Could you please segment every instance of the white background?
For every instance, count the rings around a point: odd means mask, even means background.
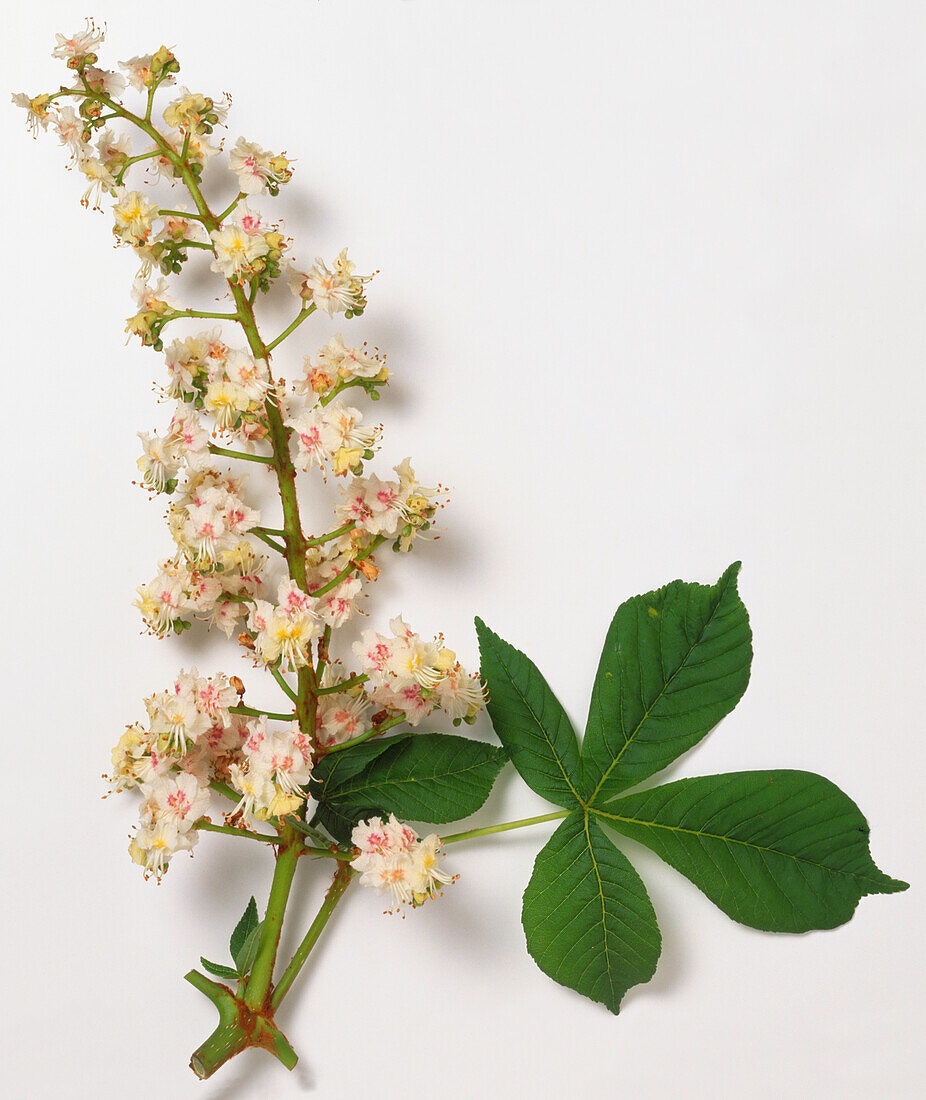
[[[232,648],[143,637],[130,598],[170,548],[156,504],[132,486],[138,431],[165,424],[152,392],[160,357],[122,341],[135,258],[111,251],[109,218],[80,210],[82,184],[49,134],[35,145],[7,109],[3,293],[7,306],[3,424],[6,474],[3,832],[3,1092],[14,1097],[495,1097],[898,1098],[922,1095],[923,851],[923,299],[926,270],[926,13],[920,3],[729,3],[307,2],[197,5],[163,1],[153,5],[98,3],[94,14],[111,24],[104,63],[172,44],[192,89],[234,94],[230,130],[297,159],[297,177],[276,205],[303,264],[349,245],[362,270],[378,269],[367,314],[347,331],[388,351],[396,382],[375,412],[387,424],[380,473],[409,453],[424,480],[452,486],[443,539],[388,567],[370,610],[378,628],[400,609],[422,634],[442,630],[464,661],[475,664],[474,612],[535,658],[580,729],[603,635],[620,600],[678,577],[710,583],[736,557],[756,639],[752,683],[739,709],[670,776],[781,765],[823,772],[847,790],[871,820],[875,861],[914,886],[904,895],[863,899],[853,922],[833,932],[777,937],[736,926],[658,858],[626,842],[652,894],[665,942],[656,979],[628,994],[619,1018],[548,980],[525,954],[519,899],[550,825],[449,849],[447,864],[462,877],[442,902],[397,919],[369,892],[350,894],[279,1019],[302,1058],[292,1075],[259,1051],[238,1059],[207,1084],[196,1083],[185,1062],[214,1024],[214,1008],[181,979],[200,954],[221,958],[230,928],[252,891],[265,900],[270,860],[225,837],[204,836],[193,861],[180,857],[161,887],[146,882],[125,855],[133,798],[100,800],[110,745],[182,664],[247,673]],[[84,8],[49,2],[17,6],[5,28],[6,86],[34,94],[66,79],[50,56],[54,32],[77,28]],[[474,825],[548,810],[508,769]],[[290,948],[324,887],[317,865],[299,869]],[[307,324],[276,361],[290,370],[344,325]]]

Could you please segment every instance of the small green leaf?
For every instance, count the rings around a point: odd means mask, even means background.
[[[230,980],[234,980],[238,978],[239,974],[234,968],[221,964],[211,962],[203,957],[201,957],[201,965],[213,976]]]
[[[628,600],[618,608],[607,634],[593,690],[582,752],[586,802],[599,804],[660,770],[697,743],[738,703],[749,681],[752,652],[748,615],[735,587],[739,562],[730,566],[714,587],[677,581],[655,591]]]
[[[655,971],[661,948],[661,938],[652,905],[642,881],[624,855],[609,841],[594,819],[577,809],[564,820],[536,858],[533,873],[524,894],[522,916],[528,950],[541,969],[554,980],[618,1012],[623,995],[631,986],[650,980]]]
[[[240,971],[240,957],[243,946],[251,932],[258,925],[258,913],[256,899],[252,896],[243,914],[232,933],[229,944],[230,955]]]
[[[685,779],[617,799],[594,812],[618,832],[645,844],[692,881],[731,918],[752,927],[775,932],[795,932],[836,927],[850,919],[862,895],[907,890],[907,884],[884,875],[874,863],[869,852],[867,822],[854,802],[828,779],[802,771],[778,770],[734,773]]]
[[[363,770],[341,781],[331,781],[325,786],[322,821],[330,830],[328,815],[355,821],[372,807],[396,814],[400,819],[436,823],[455,821],[474,813],[485,801],[506,758],[503,749],[460,736],[431,733],[393,739],[395,743],[367,764]]]
[[[241,978],[248,974],[255,960],[259,944],[260,937],[264,922],[260,921],[249,933],[242,946],[239,956],[236,960],[238,967],[238,974]]]
[[[541,796],[558,805],[569,808],[579,805],[580,761],[576,735],[564,710],[537,667],[521,652],[499,637],[478,618],[475,622],[479,641],[481,673],[488,685],[487,708],[497,735],[507,750],[514,765],[526,783]]]

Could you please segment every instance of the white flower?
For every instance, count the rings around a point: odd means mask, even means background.
[[[115,189],[115,178],[106,166],[99,159],[92,157],[84,157],[79,162],[78,167],[90,182],[81,200],[82,205],[88,206],[92,200],[94,209],[99,209],[103,191],[109,192]]]
[[[369,280],[372,276],[357,276],[353,274],[355,265],[347,259],[347,249],[343,249],[334,263],[333,270],[328,267],[322,258],[317,258],[315,264],[307,273],[293,272],[290,282],[293,293],[307,301],[311,301],[332,316],[337,312],[362,313],[366,303],[363,293],[363,283]]]
[[[153,825],[141,825],[129,846],[129,851],[134,861],[145,867],[147,873],[152,873],[160,880],[172,856],[178,851],[192,849],[198,839],[198,833],[193,829],[183,834],[172,821],[164,819]]]
[[[225,368],[227,375],[231,382],[235,384],[245,391],[252,400],[258,401],[264,398],[270,387],[268,366],[266,360],[262,359],[256,360],[244,351],[234,350],[228,353]]]
[[[30,98],[27,93],[14,93],[11,97],[13,104],[24,109],[28,112],[27,125],[34,138],[37,134],[39,129],[46,130],[52,116],[48,113],[51,100],[49,94],[42,94]]]
[[[204,428],[197,412],[184,403],[179,402],[170,423],[168,438],[184,462],[193,469],[200,469],[209,460],[209,434]]]
[[[91,20],[87,20],[85,29],[69,37],[56,33],[56,45],[52,53],[53,58],[64,60],[75,60],[95,51],[105,38],[105,30],[99,30]]]
[[[89,65],[83,71],[83,77],[94,92],[102,93],[112,98],[116,98],[124,91],[127,84],[126,78],[120,74],[112,71],[100,69]],[[79,83],[74,86],[80,90],[83,84]]]
[[[138,596],[133,603],[141,612],[143,618],[151,631],[160,636],[164,636],[172,629],[174,622],[181,619],[186,603],[182,584],[177,578],[162,570],[152,583],[140,585],[137,590]]]
[[[166,775],[141,785],[141,793],[145,801],[142,806],[142,820],[149,824],[164,821],[171,823],[182,833],[188,832],[194,823],[204,815],[210,801],[209,787],[203,787],[193,775],[184,772],[176,775]]]
[[[143,445],[143,454],[137,461],[138,470],[142,473],[144,485],[159,493],[164,492],[170,482],[176,479],[180,469],[180,458],[175,441],[169,438],[165,439],[158,436],[139,432],[138,436]]]
[[[142,55],[131,58],[127,61],[118,63],[120,68],[124,70],[132,87],[138,91],[142,91],[150,87],[154,80],[151,69],[153,55]],[[174,82],[173,73],[161,74],[160,81],[161,86],[165,86]]]
[[[362,415],[359,410],[345,405],[339,400],[327,406],[317,404],[285,422],[296,434],[298,449],[295,463],[306,472],[315,465],[323,466],[326,460],[330,461],[336,473],[342,473],[361,462],[366,451],[374,445],[379,435],[379,427],[361,427]]]
[[[452,719],[472,718],[483,707],[485,700],[485,690],[479,678],[468,673],[457,662],[437,683],[434,688],[435,699],[442,710]]]
[[[370,705],[365,695],[354,696],[338,693],[329,695],[321,696],[318,701],[317,721],[320,740],[325,745],[338,744],[358,736],[367,730],[366,716]]]
[[[126,191],[124,187],[119,187],[115,193],[118,200],[113,209],[115,223],[113,232],[120,242],[135,245],[142,244],[147,241],[153,227],[154,219],[158,217],[159,208],[156,203],[149,203],[139,191]]]
[[[238,177],[240,191],[248,195],[263,192],[269,189],[274,192],[291,177],[288,161],[282,156],[275,156],[241,137],[237,141],[229,155],[229,167]]]
[[[241,227],[234,224],[211,232],[211,237],[216,253],[216,257],[211,266],[212,270],[223,275],[228,280],[242,282],[254,272],[254,263],[269,252],[269,246],[263,236],[251,236]]]
[[[220,430],[231,430],[240,413],[248,410],[252,403],[250,395],[245,389],[231,381],[219,380],[208,384],[204,396],[204,409],[213,415]]]

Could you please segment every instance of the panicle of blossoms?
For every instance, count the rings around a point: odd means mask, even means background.
[[[413,632],[401,618],[397,617],[390,622],[393,637],[379,634],[371,629],[365,630],[360,641],[353,644],[353,651],[372,687],[371,696],[374,703],[402,714],[410,725],[416,725],[436,708],[440,708],[457,724],[461,721],[472,722],[484,703],[485,693],[479,678],[468,673],[457,660],[455,653],[442,645],[442,639],[427,643]]]
[[[395,905],[407,903],[417,907],[438,894],[443,886],[451,882],[452,878],[439,866],[440,839],[435,833],[421,839],[411,827],[398,821],[393,813],[385,823],[378,817],[359,822],[352,832],[352,844],[360,853],[350,864],[361,875],[360,882],[380,893],[388,892]]]
[[[301,732],[298,722],[293,722],[282,731],[268,731],[266,718],[262,716],[247,722],[247,736],[242,746],[242,761],[230,765],[229,774],[231,786],[242,796],[232,816],[239,815],[245,819],[265,820],[295,812],[306,799],[304,788],[310,781],[312,770],[312,741]]]
[[[315,744],[330,750],[383,724],[369,713],[374,706],[413,726],[438,707],[455,721],[470,721],[483,702],[483,687],[441,642],[424,642],[396,618],[391,639],[366,631],[355,649],[364,673],[335,681],[332,633],[356,614],[365,582],[380,574],[372,555],[386,541],[405,552],[433,525],[439,490],[420,485],[408,459],[394,467],[395,479],[383,480],[364,471],[381,439],[381,426],[363,423],[363,413],[340,398],[342,389],[358,388],[375,401],[390,376],[383,357],[332,335],[289,388],[274,377],[250,321],[256,296],[281,278],[289,247],[281,227],[247,204],[251,195],[275,196],[293,175],[291,160],[241,136],[229,150],[226,164],[237,185],[237,197],[224,212],[213,217],[199,188],[206,162],[223,151],[212,131],[225,121],[229,102],[179,86],[161,112],[167,131],[151,123],[155,92],[174,83],[180,66],[168,47],[121,62],[118,71],[97,66],[102,31],[90,22],[80,33],[58,37],[55,53],[76,75],[76,83],[50,94],[15,96],[33,131],[52,129],[87,183],[81,202],[98,208],[108,195],[116,244],[132,249],[140,264],[127,331],[164,355],[167,375],[162,394],[176,402],[166,431],[142,434],[138,471],[147,490],[169,495],[167,523],[176,548],[134,600],[148,629],[157,636],[184,632],[195,620],[234,636],[267,668],[298,672],[314,696],[315,726],[269,731],[265,717],[248,722],[232,706],[244,691],[239,681],[182,672],[173,686],[146,699],[148,722],[128,727],[112,752],[112,789],[140,789],[143,799],[140,823],[130,849],[134,859],[159,877],[175,851],[192,849],[213,781],[229,782],[241,797],[235,813],[245,819],[273,818],[294,811],[305,799]],[[259,528],[261,514],[244,500],[244,481],[213,468],[213,454],[264,462],[282,479],[294,467],[342,478],[333,531],[308,540],[298,527],[298,507],[284,503],[284,531]],[[289,270],[289,285],[301,303],[299,315],[268,351],[314,311],[351,318],[364,313],[369,275],[358,274],[345,249],[331,262],[319,258],[307,271]],[[419,902],[447,879],[437,868],[438,837],[419,838],[391,819],[400,874],[388,888]],[[179,270],[202,249],[237,304],[234,314],[188,309],[173,296],[165,278]],[[232,347],[219,327],[163,343],[164,328],[178,318],[196,316],[242,322],[249,349]],[[118,99],[127,86],[148,99],[135,146],[128,135],[108,128],[112,119],[135,120]],[[196,212],[179,200],[165,210],[137,177],[149,182],[185,186]],[[249,532],[285,555],[288,575],[279,581],[248,537]],[[213,442],[216,437],[235,440],[243,449],[233,453]],[[273,456],[248,454],[259,440],[271,444]],[[305,563],[291,560],[300,538],[305,542]]]

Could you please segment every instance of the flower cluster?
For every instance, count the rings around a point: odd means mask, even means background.
[[[393,548],[406,552],[410,550],[416,537],[430,529],[437,507],[433,498],[438,490],[422,487],[417,480],[408,458],[394,468],[397,480],[382,481],[375,474],[365,478],[357,477],[342,490],[342,500],[336,508],[336,516],[342,522],[351,522],[358,528],[374,535],[397,536]]]
[[[143,799],[139,827],[129,849],[134,860],[160,877],[175,851],[191,849],[197,838],[192,826],[204,816],[210,801],[209,783],[216,778],[226,778],[248,732],[242,721],[230,712],[243,688],[222,675],[203,677],[194,669],[180,672],[172,686],[145,699],[148,724],[129,726],[112,751],[112,771],[108,779],[114,792],[138,787]]]
[[[350,865],[361,874],[361,884],[390,894],[394,904],[408,903],[417,907],[440,892],[441,887],[451,882],[451,878],[438,864],[441,839],[434,833],[422,839],[407,825],[396,820],[395,815],[391,815],[385,824],[379,816],[360,822],[352,831],[352,843],[360,852]]]
[[[242,796],[234,813],[246,819],[255,818],[261,820],[293,813],[306,800],[303,788],[310,781],[312,768],[312,748],[310,738],[302,734],[298,723],[294,722],[284,731],[270,732],[266,726],[266,718],[262,717],[248,722],[248,733],[241,750],[242,762],[231,764],[229,769],[230,783]]]
[[[382,440],[382,426],[364,422],[364,411],[342,398],[345,389],[376,401],[391,376],[379,351],[352,345],[340,334],[324,333],[289,386],[274,370],[275,348],[313,314],[350,319],[364,313],[369,275],[360,275],[344,248],[332,262],[319,257],[306,271],[296,266],[280,224],[248,204],[277,195],[294,173],[290,159],[243,136],[224,144],[213,132],[225,123],[228,101],[185,87],[174,87],[157,120],[155,94],[175,84],[181,65],[168,47],[130,58],[111,71],[98,67],[102,31],[90,22],[78,35],[59,36],[54,52],[69,68],[74,82],[48,94],[14,96],[33,132],[54,131],[87,185],[81,203],[98,209],[109,197],[116,244],[133,250],[140,264],[126,331],[163,355],[166,374],[160,393],[172,405],[166,430],[140,433],[139,476],[145,490],[168,497],[167,524],[174,546],[134,601],[149,631],[161,637],[203,624],[235,637],[247,658],[270,670],[301,718],[272,732],[252,708],[234,704],[244,689],[235,678],[182,673],[172,688],[147,699],[148,723],[129,727],[113,752],[112,786],[142,792],[142,818],[131,849],[134,858],[159,877],[174,851],[192,847],[214,783],[241,796],[229,820],[275,820],[302,807],[315,758],[403,723],[413,726],[439,708],[455,723],[472,720],[483,703],[483,687],[439,640],[426,643],[395,618],[391,638],[367,630],[354,648],[360,671],[345,669],[351,646],[336,633],[358,613],[365,588],[381,574],[375,555],[385,542],[405,553],[434,526],[441,490],[420,485],[408,458],[393,468],[395,477],[383,480],[369,469]],[[419,903],[447,879],[436,867],[437,837],[422,840],[393,820],[384,827],[393,846],[360,856],[367,883],[382,875],[387,854],[394,896]],[[340,493],[322,534],[309,536],[302,526],[296,471],[337,477]],[[168,281],[196,256],[204,256],[232,307],[187,306]],[[273,475],[283,514],[274,528],[263,527],[261,513],[245,500],[245,480],[216,463],[249,462]],[[296,318],[276,339],[262,336],[255,311],[259,295],[285,279],[299,303]],[[213,212],[201,186],[206,162],[220,159],[225,144],[226,181],[236,196],[222,212]],[[201,332],[177,335],[167,327],[184,318],[209,319]],[[148,184],[167,185],[186,194],[165,206]],[[140,93],[141,104],[124,108],[122,94]],[[222,325],[241,325],[237,340]]]
[[[362,413],[338,400],[328,404],[317,402],[286,422],[292,428],[298,449],[296,461],[300,469],[307,471],[316,465],[323,469],[328,462],[336,476],[361,472],[364,459],[371,459],[374,453],[372,449],[380,434],[380,427],[361,427]]]
[[[423,641],[399,616],[390,622],[392,638],[367,629],[352,648],[373,688],[371,695],[373,703],[402,712],[410,725],[416,725],[438,707],[456,722],[473,720],[484,703],[484,689],[479,679],[465,671],[452,651],[442,645],[442,638],[432,642]]]
[[[308,355],[304,361],[304,377],[295,382],[294,389],[296,393],[325,395],[335,388],[342,389],[350,385],[362,385],[375,399],[378,395],[373,387],[387,383],[389,372],[382,358],[368,353],[364,349],[345,346],[342,335],[338,334],[331,338],[327,344],[317,352],[315,366]]]
[[[294,269],[290,276],[290,288],[295,296],[332,316],[336,313],[343,312],[347,318],[361,315],[366,307],[364,284],[371,279],[371,275],[362,276],[354,274],[356,265],[347,258],[347,247],[338,256],[330,270],[321,257],[317,258],[315,264],[305,273]]]

